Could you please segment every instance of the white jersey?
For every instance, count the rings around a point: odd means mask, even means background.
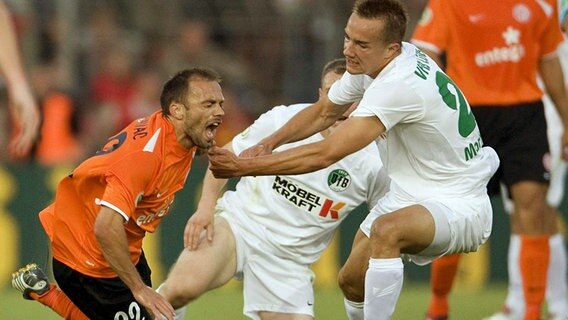
[[[486,194],[486,184],[497,168],[499,161],[495,151],[484,146],[475,119],[467,102],[460,90],[436,64],[433,60],[412,44],[403,43],[401,54],[388,64],[375,79],[365,75],[352,75],[346,72],[341,79],[334,83],[328,95],[334,103],[344,105],[360,99],[359,107],[350,116],[377,116],[386,128],[387,153],[382,156],[389,175],[392,180],[391,191],[399,194],[404,198],[418,201],[434,197],[466,197]]]
[[[228,191],[217,201],[218,208],[247,223],[255,223],[262,226],[266,233],[265,237],[268,245],[283,257],[287,257],[303,264],[312,264],[317,260],[332,239],[335,230],[351,211],[361,204],[367,202],[370,207],[374,206],[378,199],[388,191],[389,179],[382,167],[377,144],[371,144],[361,150],[324,169],[307,174],[286,176],[274,176],[242,177],[234,191]],[[236,154],[253,145],[282,126],[293,116],[310,104],[298,104],[287,107],[283,106],[276,107],[261,116],[247,129],[232,140],[232,146]],[[322,140],[323,136],[318,133],[304,140],[279,147],[274,152]]]

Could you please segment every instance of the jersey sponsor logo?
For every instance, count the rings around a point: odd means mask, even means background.
[[[325,218],[329,215],[332,219],[337,220],[339,217],[339,212],[346,204],[342,202],[341,202],[334,204],[332,200],[328,199],[326,199],[318,215]]]
[[[502,47],[495,47],[486,51],[477,53],[475,56],[475,62],[478,67],[487,67],[495,64],[508,62],[517,63],[525,56],[525,48],[520,42],[521,32],[517,29],[509,25],[506,30],[502,34],[506,46]]]
[[[341,209],[346,206],[346,203],[333,200],[306,187],[280,176],[276,176],[273,183],[272,188],[278,195],[285,199],[296,207],[308,213],[317,215],[324,218],[330,218],[335,220],[339,219]]]
[[[173,197],[172,200],[165,206],[156,212],[151,212],[146,214],[142,214],[137,217],[136,220],[136,224],[139,225],[147,224],[151,223],[157,219],[159,219],[165,216],[169,211],[173,202]]]
[[[513,17],[517,22],[522,23],[526,23],[530,20],[531,16],[531,12],[529,8],[524,4],[520,3],[521,4],[517,4],[513,7],[512,12]],[[541,1],[536,1],[539,2]]]
[[[348,172],[342,169],[335,169],[329,174],[327,179],[327,183],[331,190],[338,192],[344,191],[349,187],[351,180],[350,176]]]

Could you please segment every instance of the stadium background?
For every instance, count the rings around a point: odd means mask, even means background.
[[[321,68],[326,61],[341,56],[343,28],[352,4],[349,0],[142,0],[133,1],[122,0],[13,0],[7,2],[12,10],[30,76],[42,105],[46,123],[58,123],[62,129],[56,132],[42,132],[46,144],[51,136],[54,143],[38,147],[30,159],[16,163],[0,154],[0,289],[9,287],[10,273],[26,262],[35,261],[45,266],[49,259],[46,240],[36,214],[51,201],[57,181],[72,169],[77,162],[91,154],[113,133],[138,114],[158,108],[156,90],[172,71],[193,64],[207,64],[219,71],[224,78],[224,89],[227,102],[227,117],[220,130],[218,139],[220,145],[248,125],[254,118],[274,105],[315,101]],[[179,195],[169,216],[164,220],[158,232],[147,239],[145,249],[153,266],[155,283],[161,281],[182,248],[182,234],[186,221],[194,210],[207,160],[202,157],[196,161],[185,189]],[[493,233],[489,242],[480,252],[462,258],[457,287],[483,290],[487,284],[506,281],[506,261],[509,233],[507,217],[498,199],[494,199],[495,209]],[[362,207],[342,226],[332,246],[314,267],[317,287],[335,286],[337,270],[348,255],[353,235],[367,208]],[[411,34],[426,1],[422,0],[403,0],[409,10],[410,22],[407,37]],[[427,281],[429,268],[408,265],[406,283],[422,283]],[[10,126],[4,105],[0,107],[0,127]],[[68,104],[56,104],[62,100],[48,100],[53,92],[63,95]],[[7,137],[6,130],[0,130],[0,147],[5,148]],[[68,113],[49,112],[57,108],[69,107]],[[4,91],[0,82],[0,104],[5,104]],[[63,138],[72,141],[67,144],[59,143]]]

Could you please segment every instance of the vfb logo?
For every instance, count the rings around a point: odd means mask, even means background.
[[[349,186],[351,181],[350,176],[348,172],[342,169],[334,169],[329,175],[327,181],[329,187],[334,191],[338,192],[346,190]]]

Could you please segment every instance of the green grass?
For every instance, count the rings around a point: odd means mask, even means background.
[[[455,291],[450,300],[451,308],[451,319],[468,320],[478,320],[498,310],[504,300],[506,293],[506,285],[496,285],[477,291]],[[239,288],[226,288],[210,292],[206,294],[190,306],[186,319],[222,320],[233,319],[246,319],[242,314],[242,295]],[[10,288],[0,289],[0,319],[21,320],[54,320],[60,318],[49,309],[34,301],[24,300],[16,290]],[[393,320],[422,320],[428,301],[429,290],[425,284],[408,284],[403,289]],[[343,302],[341,294],[337,288],[317,288],[315,301],[316,319],[329,320],[342,320],[346,319],[343,307]]]

